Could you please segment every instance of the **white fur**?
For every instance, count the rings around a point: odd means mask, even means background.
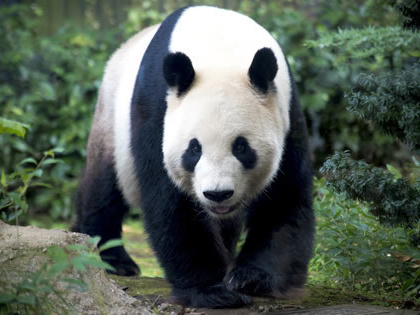
[[[111,58],[107,65],[103,83],[104,90],[108,91],[109,95],[107,95],[114,107],[114,139],[115,143],[114,158],[115,165],[119,187],[122,191],[125,198],[131,207],[138,207],[140,201],[139,186],[134,167],[134,158],[131,149],[130,141],[131,137],[130,131],[131,127],[130,120],[130,112],[131,100],[136,78],[143,54],[158,28],[158,25],[148,28],[144,30],[133,37],[118,49]]]
[[[206,209],[216,205],[203,196],[203,190],[235,190],[234,195],[221,206],[240,208],[268,185],[276,173],[281,159],[284,140],[289,127],[290,80],[286,63],[282,51],[267,31],[247,17],[231,11],[207,7],[195,7],[186,10],[177,23],[171,39],[170,51],[184,53],[191,59],[196,75],[192,88],[185,95],[178,98],[175,91],[170,91],[167,96],[168,108],[165,117],[163,147],[165,166],[174,183],[181,189],[195,196]],[[263,47],[270,47],[276,55],[279,70],[275,79],[276,92],[265,97],[257,94],[249,85],[248,70],[256,52]],[[255,168],[245,171],[242,165],[232,154],[232,143],[239,136],[245,137],[256,151],[258,158]],[[190,174],[181,167],[182,156],[192,138],[197,138],[202,146],[202,156],[195,168],[194,174]]]

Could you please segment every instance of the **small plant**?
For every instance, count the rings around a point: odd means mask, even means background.
[[[15,225],[19,225],[19,216],[23,214],[27,213],[28,207],[26,200],[26,196],[27,192],[30,187],[50,187],[52,186],[40,180],[44,169],[48,165],[62,163],[62,161],[55,158],[55,154],[63,151],[59,148],[55,148],[44,152],[42,158],[38,161],[31,157],[23,160],[18,164],[14,172],[8,174],[3,170],[1,170],[0,185],[0,219],[8,222],[15,221]],[[24,138],[27,130],[29,126],[18,122],[0,118],[0,133],[14,134]]]
[[[26,313],[63,313],[67,314],[73,312],[73,307],[65,300],[65,294],[70,290],[75,289],[81,291],[87,290],[88,286],[84,278],[90,267],[110,270],[114,270],[112,266],[102,261],[96,250],[97,245],[99,242],[99,237],[94,237],[87,240],[87,245],[79,244],[69,245],[64,248],[53,246],[49,247],[46,252],[48,259],[35,273],[23,276],[23,280],[17,284],[3,283],[0,279],[0,308],[0,312],[11,313],[19,312]],[[100,251],[112,247],[121,245],[121,240],[112,240],[100,247]]]

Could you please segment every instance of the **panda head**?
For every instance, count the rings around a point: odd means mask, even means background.
[[[182,52],[169,53],[164,60],[163,73],[169,87],[164,125],[163,150],[165,167],[171,179],[179,189],[190,196],[206,211],[214,218],[224,218],[235,215],[267,187],[277,172],[281,159],[284,141],[288,128],[288,119],[282,119],[286,114],[280,112],[289,106],[280,103],[275,82],[278,69],[276,56],[270,48],[262,48],[256,52],[247,69],[235,71],[215,68],[209,69],[201,68],[196,71],[190,58]]]

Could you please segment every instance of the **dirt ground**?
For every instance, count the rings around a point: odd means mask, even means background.
[[[50,294],[49,301],[53,307],[52,313],[64,313],[87,314],[205,314],[213,315],[224,314],[232,315],[265,313],[270,314],[381,314],[420,314],[418,311],[396,309],[402,305],[392,308],[379,308],[371,304],[381,304],[381,301],[366,298],[326,288],[312,287],[308,286],[306,294],[303,299],[295,300],[254,299],[254,304],[246,308],[231,310],[216,310],[184,308],[178,305],[171,305],[167,300],[170,296],[170,286],[165,280],[159,277],[127,277],[109,276],[103,270],[96,268],[90,268],[84,272],[72,269],[61,274],[60,278],[83,280],[89,287],[84,292],[74,288],[67,288],[61,280],[54,281],[54,287],[59,294]],[[1,296],[5,293],[16,293],[13,289],[13,284],[18,284],[26,280],[34,280],[34,274],[42,268],[50,259],[47,254],[48,248],[54,245],[63,248],[76,244],[86,244],[87,239],[86,235],[54,229],[50,230],[33,227],[21,227],[11,226],[0,221],[0,314],[2,313]],[[41,299],[38,307],[43,307]]]

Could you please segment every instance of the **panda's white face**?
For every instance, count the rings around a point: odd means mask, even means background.
[[[279,103],[276,92],[272,91],[265,94],[257,93],[251,86],[246,73],[218,73],[214,71],[204,71],[211,74],[206,76],[196,73],[194,82],[188,92],[180,96],[174,88],[170,90],[167,97],[168,108],[165,118],[163,145],[164,161],[168,174],[177,187],[191,196],[213,217],[230,217],[246,205],[269,184],[278,169],[282,153],[283,143],[288,127],[281,117]]]

